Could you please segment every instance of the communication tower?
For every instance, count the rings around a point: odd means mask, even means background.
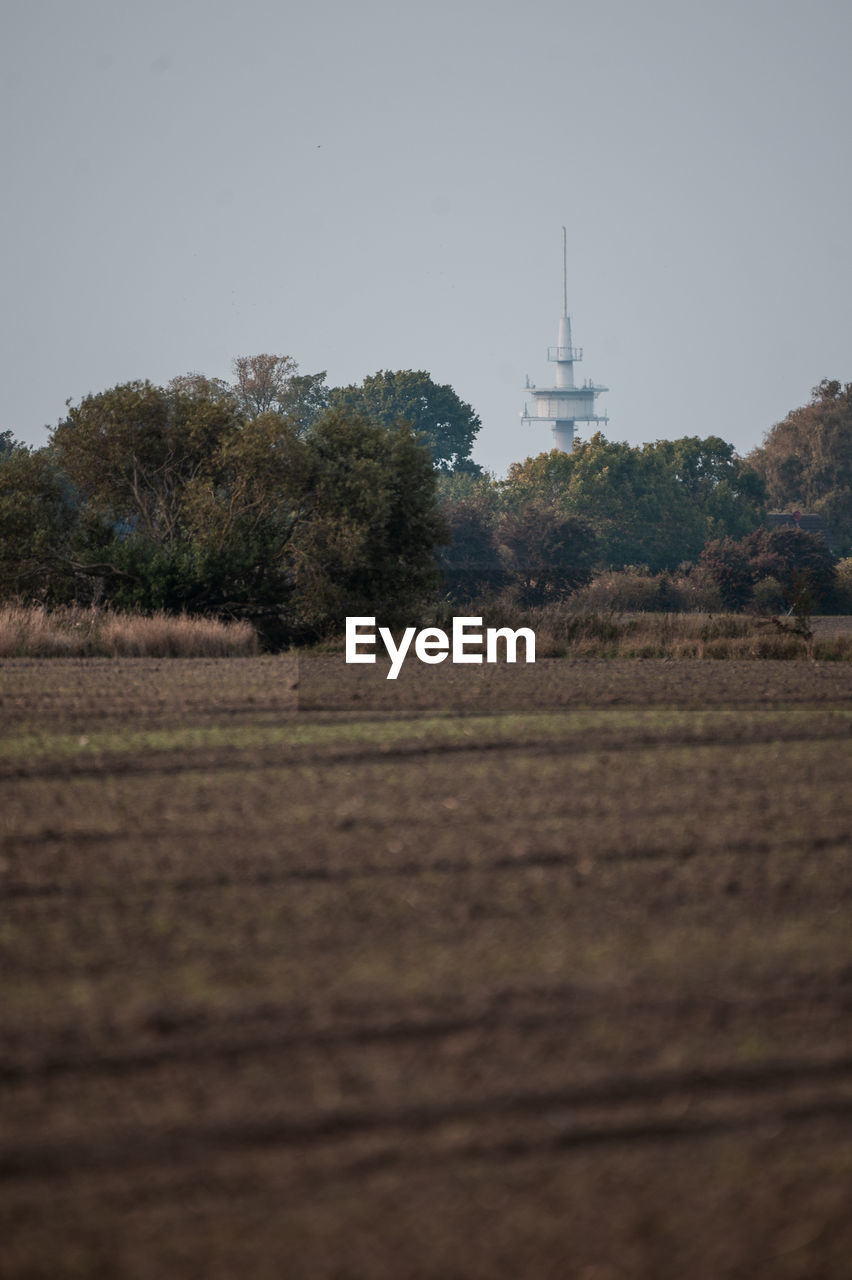
[[[576,422],[608,422],[608,416],[595,414],[596,397],[609,389],[586,380],[581,386],[575,386],[574,365],[582,360],[583,350],[572,345],[571,322],[567,307],[567,231],[563,225],[563,282],[562,313],[559,324],[557,347],[548,347],[548,360],[556,363],[556,386],[538,388],[527,379],[525,388],[534,398],[534,410],[531,414],[526,403],[521,420],[526,424],[550,421],[553,425],[554,447],[567,453],[573,449]]]

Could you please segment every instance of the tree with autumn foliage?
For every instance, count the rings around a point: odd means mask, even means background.
[[[789,609],[807,606],[808,612],[815,608],[829,609],[835,606],[838,583],[836,559],[822,537],[798,529],[762,527],[740,539],[727,538],[711,541],[704,548],[694,571],[696,579],[708,579],[716,586],[724,608],[737,610],[753,605],[756,589],[763,584],[771,584],[777,606]]]
[[[325,371],[314,374],[299,374],[298,364],[291,356],[262,353],[257,355],[236,357],[233,362],[235,381],[231,389],[243,414],[249,419],[268,413],[274,413],[289,420],[300,432],[305,432],[328,407],[330,394],[325,382]]]
[[[810,404],[793,410],[767,433],[761,446],[748,455],[747,464],[764,479],[770,508],[778,510],[799,509],[822,515],[840,545],[841,552],[848,554],[852,546],[852,384],[826,379],[813,389]]]

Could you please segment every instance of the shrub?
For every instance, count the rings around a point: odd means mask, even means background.
[[[773,576],[780,582],[785,603],[798,613],[809,614],[817,607],[832,606],[836,582],[836,560],[823,538],[797,529],[781,528],[770,529],[762,528],[741,540],[741,545],[748,558],[753,582],[765,576]]]
[[[530,504],[517,511],[506,511],[498,530],[501,557],[509,580],[522,605],[539,605],[563,599],[590,581],[596,549],[596,536],[590,524],[580,517],[560,514],[545,507]]]
[[[852,614],[852,557],[848,557],[839,561],[836,567],[835,606],[838,613],[843,614]]]
[[[581,588],[572,599],[572,606],[579,611],[652,612],[671,612],[683,608],[685,603],[684,581],[665,573],[651,574],[638,568],[619,571],[609,571],[596,575],[586,587]]]
[[[822,538],[796,529],[779,528],[773,529],[761,528],[737,541],[727,538],[714,541],[705,546],[695,570],[697,574],[716,585],[726,609],[743,609],[754,603],[762,612],[785,608],[792,609],[800,616],[808,616],[818,607],[824,609],[833,607],[837,578],[834,556]]]
[[[785,607],[785,600],[783,588],[777,578],[771,575],[760,578],[755,584],[753,591],[753,599],[756,610],[762,614],[771,614],[777,612]]]
[[[467,603],[487,592],[501,591],[506,582],[506,572],[500,560],[494,526],[494,515],[483,498],[476,494],[472,497],[443,502],[443,512],[448,524],[452,541],[441,553],[441,566],[445,588],[451,597],[458,602]]]
[[[753,628],[750,619],[729,615],[710,618],[700,629],[700,639],[704,642],[720,639],[733,639],[749,635]]]
[[[744,607],[752,596],[753,576],[748,554],[741,543],[729,537],[709,542],[704,548],[699,559],[698,568],[717,586],[724,608],[737,610]]]

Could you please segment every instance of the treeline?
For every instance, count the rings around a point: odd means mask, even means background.
[[[235,360],[233,383],[187,374],[162,387],[134,381],[88,397],[69,409],[43,449],[29,449],[0,434],[0,597],[44,604],[106,604],[118,609],[250,619],[273,646],[337,634],[348,614],[376,615],[389,625],[408,623],[442,601],[453,607],[499,597],[510,606],[538,606],[609,589],[610,608],[788,608],[803,601],[824,608],[839,600],[835,560],[823,541],[792,530],[765,529],[766,503],[824,510],[841,539],[852,537],[851,386],[823,382],[808,409],[796,410],[744,461],[720,438],[686,438],[633,448],[596,435],[569,454],[550,452],[514,465],[503,482],[484,475],[470,456],[480,422],[471,406],[422,371],[379,372],[355,387],[328,388],[323,373],[302,375],[291,357],[264,355]],[[783,463],[787,446],[796,449],[794,464]]]
[[[737,458],[732,447],[719,438],[687,438],[634,448],[597,434],[568,454],[554,450],[511,466],[507,479],[497,483],[474,477],[451,477],[443,484],[454,540],[446,559],[454,590],[472,597],[485,587],[495,588],[513,581],[527,604],[542,604],[589,580],[595,569],[632,569],[650,574],[673,570],[685,561],[697,559],[708,542],[721,537],[742,537],[761,525],[764,488],[758,476]]]
[[[273,645],[333,634],[347,614],[379,612],[392,623],[406,621],[441,585],[435,551],[448,536],[436,493],[438,468],[458,461],[451,442],[415,434],[402,420],[391,430],[358,407],[355,396],[320,396],[317,377],[294,387],[295,368],[280,357],[257,357],[253,364],[236,362],[237,382],[233,387],[191,375],[162,388],[140,381],[88,396],[60,422],[43,450],[8,447],[0,467],[0,597],[49,603],[109,604],[117,609],[195,613],[252,620]]]
[[[767,528],[767,484],[751,457],[743,461],[721,437],[687,438],[634,447],[596,435],[567,454],[554,450],[510,467],[506,481],[494,482],[482,477],[450,476],[441,481],[453,542],[443,555],[448,584],[456,599],[470,601],[503,590],[525,606],[547,605],[573,592],[575,606],[633,611],[830,609],[848,605],[833,553],[822,538],[791,528]]]

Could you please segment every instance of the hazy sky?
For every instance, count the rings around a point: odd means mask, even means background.
[[[569,308],[585,360],[576,373],[611,388],[597,403],[610,417],[608,436],[633,443],[688,434],[720,434],[744,453],[824,376],[852,381],[852,75],[852,5],[834,0],[423,0],[0,0],[0,93],[2,97],[2,361],[0,427],[31,443],[43,443],[71,399],[139,377],[161,383],[188,370],[228,378],[232,356],[268,351],[293,355],[305,373],[326,369],[332,386],[357,381],[379,369],[425,369],[475,407],[484,422],[474,456],[500,475],[511,462],[552,446],[548,427],[522,427],[524,377],[547,384],[561,305],[561,229],[569,230]]]

